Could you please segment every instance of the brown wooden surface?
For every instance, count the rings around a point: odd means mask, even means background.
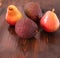
[[[8,5],[13,4],[17,6],[19,9],[19,6],[22,6],[23,9],[24,5],[30,1],[32,1],[32,0],[1,0],[2,5],[0,7],[0,58],[60,58],[60,30],[56,31],[58,32],[52,33],[47,33],[42,30],[41,29],[39,33],[38,31],[38,34],[34,37],[36,38],[26,39],[25,40],[18,38],[19,37],[15,34],[14,29],[14,28],[9,26],[5,20],[5,16],[7,7]],[[56,11],[55,11],[60,19],[60,0],[33,0],[34,1],[36,1],[40,3],[42,5],[40,5],[42,9],[44,12],[49,9],[52,10],[50,9],[55,8]]]

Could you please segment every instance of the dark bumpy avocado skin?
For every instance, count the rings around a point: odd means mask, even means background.
[[[38,30],[37,24],[35,22],[28,18],[23,18],[23,19],[17,22],[15,26],[15,31],[18,36],[22,38],[31,38],[35,36],[36,34],[37,29]]]
[[[39,20],[42,16],[42,12],[40,6],[37,2],[30,2],[28,3],[24,6],[24,8],[25,14],[30,18],[35,21],[37,21],[38,18]]]

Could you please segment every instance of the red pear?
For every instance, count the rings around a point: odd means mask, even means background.
[[[56,14],[52,11],[47,11],[43,17],[41,18],[40,23],[40,24],[45,31],[50,32],[54,32],[58,30],[59,26],[59,20]]]

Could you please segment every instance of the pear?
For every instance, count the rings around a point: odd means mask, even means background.
[[[54,14],[54,9],[51,11],[47,11],[41,19],[40,22],[40,24],[45,31],[50,32],[54,32],[58,30],[59,26],[59,20],[56,14],[55,12]]]
[[[21,20],[21,19],[23,16],[21,12],[22,11],[19,11],[17,7],[14,5],[9,5],[7,8],[6,17],[5,17],[8,24],[13,25],[15,25],[17,21]]]

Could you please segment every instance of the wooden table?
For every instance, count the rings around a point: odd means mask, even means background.
[[[36,36],[34,37],[36,38],[26,39],[21,39],[15,34],[14,27],[10,27],[6,21],[5,22],[5,18],[6,10],[8,5],[13,4],[17,6],[19,8],[21,6],[23,8],[25,4],[31,1],[33,0],[14,0],[10,1],[12,0],[1,0],[2,5],[0,7],[0,58],[60,58],[60,30],[55,31],[57,32],[52,33],[48,33],[42,30],[40,30]],[[55,11],[59,18],[60,18],[60,0],[34,0],[32,1],[38,1],[36,2],[40,3],[40,5],[42,9],[44,12],[48,10],[52,10],[50,9],[55,8]]]

